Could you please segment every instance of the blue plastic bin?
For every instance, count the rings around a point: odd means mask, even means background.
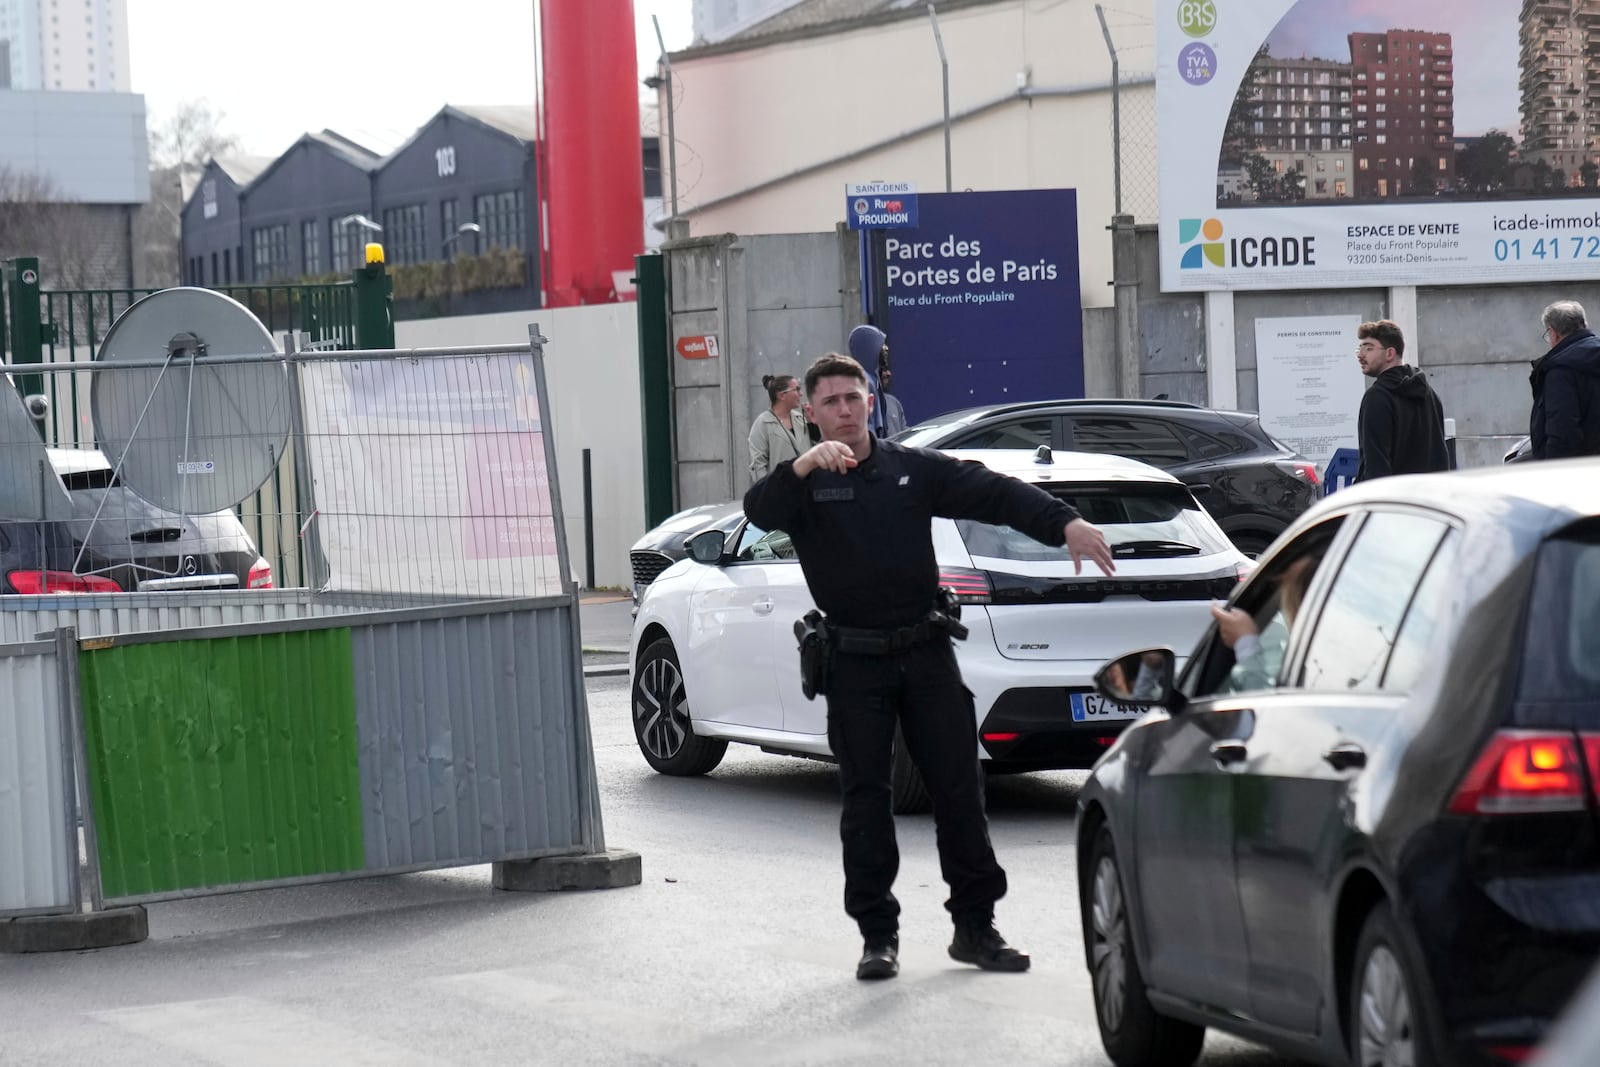
[[[1338,448],[1328,463],[1323,474],[1324,496],[1329,495],[1351,484],[1358,470],[1359,464],[1359,451],[1351,448]]]

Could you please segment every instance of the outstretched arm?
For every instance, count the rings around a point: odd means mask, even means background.
[[[1089,559],[1108,575],[1116,570],[1102,531],[1083,519],[1075,509],[1035,486],[993,471],[980,463],[941,456],[937,462],[938,482],[933,512],[948,518],[966,518],[1012,527],[1046,545],[1066,546],[1080,574],[1084,557]]]

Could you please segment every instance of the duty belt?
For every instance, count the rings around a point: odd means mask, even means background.
[[[863,630],[847,625],[828,625],[827,635],[837,651],[855,656],[890,656],[927,643],[937,637],[953,637],[959,641],[966,640],[966,628],[958,618],[935,608],[923,621],[913,625],[904,625],[895,630]]]
[[[949,631],[940,619],[930,617],[913,625],[894,629],[864,629],[829,625],[829,634],[836,650],[843,653],[862,655],[891,655],[922,645]]]

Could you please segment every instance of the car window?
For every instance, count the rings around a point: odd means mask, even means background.
[[[1253,633],[1241,633],[1235,646],[1228,645],[1219,628],[1204,649],[1196,696],[1222,695],[1276,688],[1294,625],[1299,617],[1299,611],[1326,553],[1344,518],[1339,517],[1321,524],[1275,555],[1233,606],[1251,619]]]
[[[1450,530],[1437,549],[1403,619],[1393,651],[1381,682],[1381,689],[1393,691],[1408,691],[1426,667],[1434,638],[1448,618],[1452,592],[1457,586],[1455,568],[1459,552],[1459,535]]]
[[[1583,533],[1552,540],[1541,548],[1536,566],[1523,649],[1518,691],[1518,724],[1546,725],[1555,719],[1558,706],[1574,727],[1593,730],[1600,721],[1600,529],[1591,527]]]
[[[1186,446],[1189,454],[1193,457],[1203,459],[1215,459],[1232,455],[1236,451],[1245,451],[1216,438],[1188,427],[1179,426],[1176,430]]]
[[[1116,559],[1151,559],[1209,555],[1229,551],[1230,544],[1220,529],[1182,486],[1145,483],[1098,488],[1040,485],[1074,508],[1105,535]],[[956,525],[969,552],[977,556],[1036,562],[1071,560],[1065,547],[1049,547],[1008,526],[990,524],[971,520],[957,520]]]
[[[1053,418],[1048,415],[1034,418],[1018,420],[981,428],[959,438],[947,447],[967,449],[1036,449],[1039,445],[1053,446]]]
[[[747,523],[741,534],[736,552],[736,560],[743,562],[771,562],[797,559],[789,535],[781,531],[766,531],[752,523]]]
[[[1449,528],[1438,520],[1409,514],[1378,511],[1368,518],[1343,560],[1309,642],[1300,684],[1306,689],[1378,690],[1399,630],[1425,571]]]
[[[951,413],[928,420],[909,427],[892,436],[889,440],[912,447],[937,447],[934,443],[943,440],[960,427],[968,424],[982,417],[985,412],[980,409]]]
[[[1171,427],[1155,420],[1112,416],[1094,416],[1078,415],[1073,418],[1073,448],[1079,451],[1123,456],[1158,466],[1171,466],[1187,462],[1189,458],[1187,450]]]

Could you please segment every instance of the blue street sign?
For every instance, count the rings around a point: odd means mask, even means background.
[[[873,182],[846,185],[846,215],[849,227],[853,229],[882,229],[912,227],[918,226],[918,203],[916,185],[910,182]]]

